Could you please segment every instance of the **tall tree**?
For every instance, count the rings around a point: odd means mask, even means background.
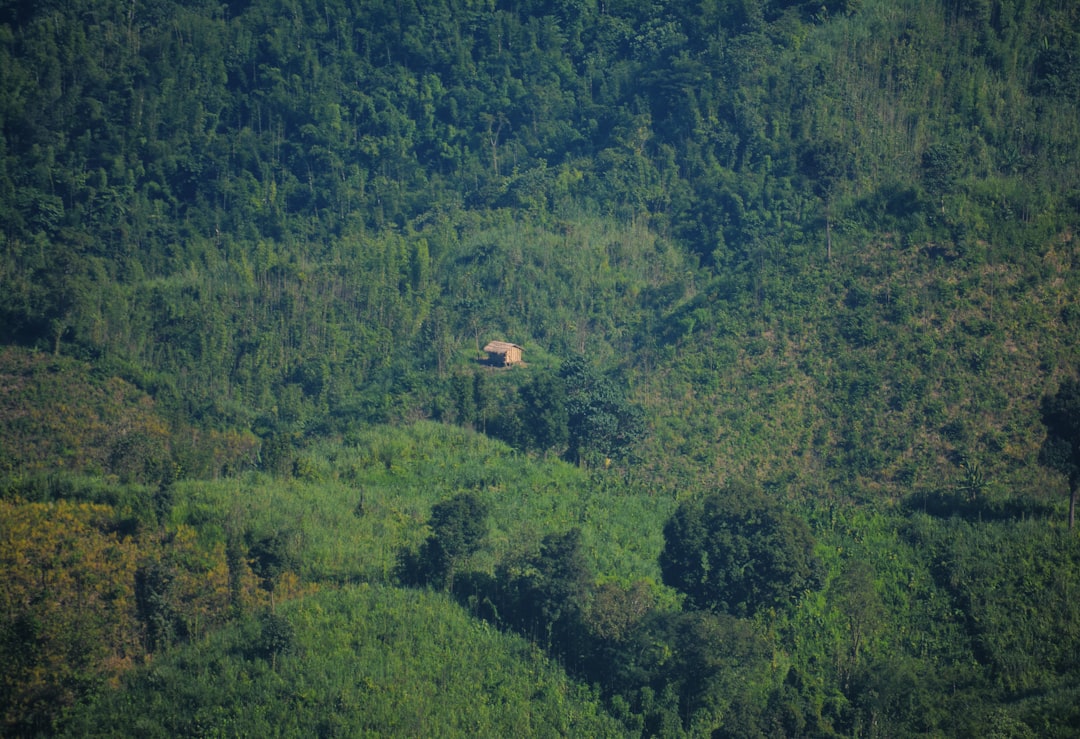
[[[1068,526],[1071,531],[1074,527],[1077,492],[1080,487],[1080,383],[1073,378],[1063,382],[1056,393],[1043,398],[1041,412],[1042,422],[1046,427],[1047,435],[1039,455],[1040,463],[1066,475],[1070,493],[1069,500]]]
[[[566,360],[560,370],[560,377],[565,383],[569,449],[568,454],[573,462],[580,464],[593,460],[627,455],[644,433],[644,421],[641,409],[627,401],[610,380],[591,367],[583,356],[578,355]]]
[[[433,532],[424,545],[421,552],[421,565],[428,580],[440,583],[449,591],[453,588],[454,575],[460,564],[480,548],[488,530],[487,518],[488,508],[486,503],[470,493],[463,493],[435,505],[432,510],[430,525]]]
[[[285,531],[278,531],[259,539],[250,546],[248,553],[253,571],[259,576],[263,588],[270,594],[271,612],[275,610],[275,592],[279,577],[295,565],[295,558],[289,543],[291,532]]]
[[[529,558],[524,574],[515,579],[512,588],[516,593],[513,609],[518,627],[533,638],[558,655],[569,665],[580,665],[587,651],[585,644],[587,629],[583,620],[593,589],[593,575],[586,559],[582,531],[575,527],[563,533],[551,533],[544,537],[539,551]]]
[[[565,385],[556,377],[548,372],[538,375],[520,389],[520,395],[524,405],[525,434],[530,444],[539,450],[546,451],[555,448],[559,449],[564,448],[568,440],[568,426],[569,420],[566,405]]]
[[[825,211],[827,250],[827,259],[831,260],[832,250],[832,223],[834,215],[834,205],[838,195],[849,178],[854,156],[849,143],[841,138],[818,140],[802,152],[800,164],[802,172],[811,180],[815,193],[823,200]]]

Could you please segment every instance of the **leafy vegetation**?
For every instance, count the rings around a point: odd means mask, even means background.
[[[431,525],[433,532],[423,544],[415,567],[418,580],[445,585],[447,590],[452,590],[454,573],[466,559],[481,547],[483,538],[487,534],[486,519],[486,506],[470,493],[464,493],[434,506],[431,515]]]
[[[691,503],[682,504],[665,526],[665,545],[659,560],[665,582],[685,594],[687,606],[751,617],[760,610],[779,607],[807,590],[814,589],[817,565],[813,538],[804,520],[787,513],[760,495],[748,490],[734,487]]]
[[[4,735],[378,734],[736,736],[1076,735],[1080,555],[1075,530],[1080,228],[1080,6],[1067,0],[891,0],[644,2],[250,0],[244,3],[80,1],[0,4],[0,660]],[[522,345],[525,362],[495,369],[481,355],[491,339]]]
[[[1074,527],[1077,490],[1080,489],[1080,387],[1075,380],[1065,380],[1056,394],[1044,397],[1042,407],[1042,419],[1047,428],[1047,437],[1040,452],[1040,461],[1049,467],[1068,476],[1069,502],[1068,525],[1070,530]]]
[[[70,736],[191,735],[221,732],[241,735],[296,736],[314,733],[334,735],[382,735],[505,736],[510,733],[551,736],[582,732],[598,737],[622,735],[618,722],[604,713],[596,697],[570,681],[531,644],[490,629],[438,596],[415,591],[363,586],[316,595],[289,604],[275,617],[247,618],[207,639],[178,651],[147,668],[132,673],[123,692],[107,695],[83,712],[68,728]]]

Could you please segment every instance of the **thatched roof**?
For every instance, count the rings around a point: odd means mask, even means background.
[[[522,347],[512,343],[500,341],[490,341],[483,349],[484,352],[496,354],[506,354],[512,349],[517,349],[521,351]]]

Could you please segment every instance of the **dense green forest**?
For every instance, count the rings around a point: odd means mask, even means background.
[[[1072,0],[393,0],[0,0],[0,734],[11,735],[859,736],[1080,736],[1080,539],[1073,528],[1080,458],[1080,7]],[[525,362],[497,368],[482,351],[492,339],[520,345]]]

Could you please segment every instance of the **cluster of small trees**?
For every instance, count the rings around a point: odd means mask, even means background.
[[[540,450],[565,449],[565,455],[570,461],[587,466],[630,454],[645,432],[643,410],[629,401],[612,380],[595,369],[583,355],[577,355],[564,360],[557,375],[539,374],[520,389],[523,410],[524,436],[527,447]]]
[[[643,409],[631,400],[613,378],[596,367],[585,355],[576,354],[564,359],[557,370],[531,369],[524,382],[495,388],[484,372],[457,375],[451,385],[453,417],[459,424],[469,425],[518,448],[543,454],[555,454],[584,467],[602,466],[616,459],[630,459],[645,436],[646,427]]]
[[[613,707],[625,707],[624,721],[646,733],[717,731],[726,736],[769,731],[808,733],[854,730],[877,715],[890,714],[917,723],[916,716],[894,703],[896,690],[930,701],[899,656],[882,650],[884,628],[899,614],[889,612],[882,598],[880,574],[869,559],[843,559],[826,585],[826,569],[807,521],[755,487],[734,484],[680,504],[664,525],[664,545],[658,563],[664,584],[680,593],[681,611],[661,606],[646,582],[597,584],[586,554],[581,529],[546,535],[535,551],[497,564],[493,577],[466,570],[469,559],[486,546],[488,507],[475,493],[463,493],[435,505],[430,519],[431,533],[417,554],[403,557],[412,583],[430,583],[462,599],[478,615],[528,636],[576,674],[601,686]],[[825,604],[818,616],[836,641],[824,651],[833,662],[832,680],[845,701],[826,710],[819,695],[805,684],[807,666],[792,665],[780,685],[771,663],[775,658],[770,624],[795,622],[807,599]],[[1043,400],[1042,417],[1048,434],[1040,461],[1068,476],[1072,501],[1076,488],[1080,410],[1078,383],[1070,380]],[[1042,650],[1036,635],[1013,636],[997,609],[1000,599],[967,607],[987,614],[979,637],[994,645],[989,664],[1015,682],[1033,668],[1008,664],[1012,640],[1024,639],[1028,649]],[[588,371],[575,361],[559,374],[540,377],[520,392],[541,420],[552,406],[545,401],[552,393],[561,403],[563,385],[550,383]],[[979,555],[957,544],[955,568],[974,568],[973,578],[992,577],[975,562]],[[942,584],[964,603],[984,584],[958,586],[955,576],[942,576]],[[920,522],[906,536],[926,538],[936,548],[947,534]],[[535,438],[562,439],[541,427]],[[1072,669],[1056,651],[1053,658],[1063,671]],[[888,701],[871,698],[885,690]]]
[[[432,532],[416,553],[403,551],[399,573],[408,581],[442,588],[466,601],[481,616],[526,635],[574,673],[603,686],[609,697],[631,708],[642,730],[652,734],[667,726],[693,732],[723,726],[730,736],[764,721],[760,697],[769,692],[768,642],[753,619],[764,611],[786,611],[821,584],[820,566],[807,523],[745,486],[733,486],[680,506],[665,528],[660,564],[664,583],[683,595],[683,612],[659,608],[652,590],[642,580],[628,586],[609,583],[598,585],[588,563],[582,531],[578,528],[545,536],[535,552],[497,565],[493,578],[475,574],[454,578],[468,558],[485,546],[488,508],[474,493],[462,493],[434,505],[429,523]]]

